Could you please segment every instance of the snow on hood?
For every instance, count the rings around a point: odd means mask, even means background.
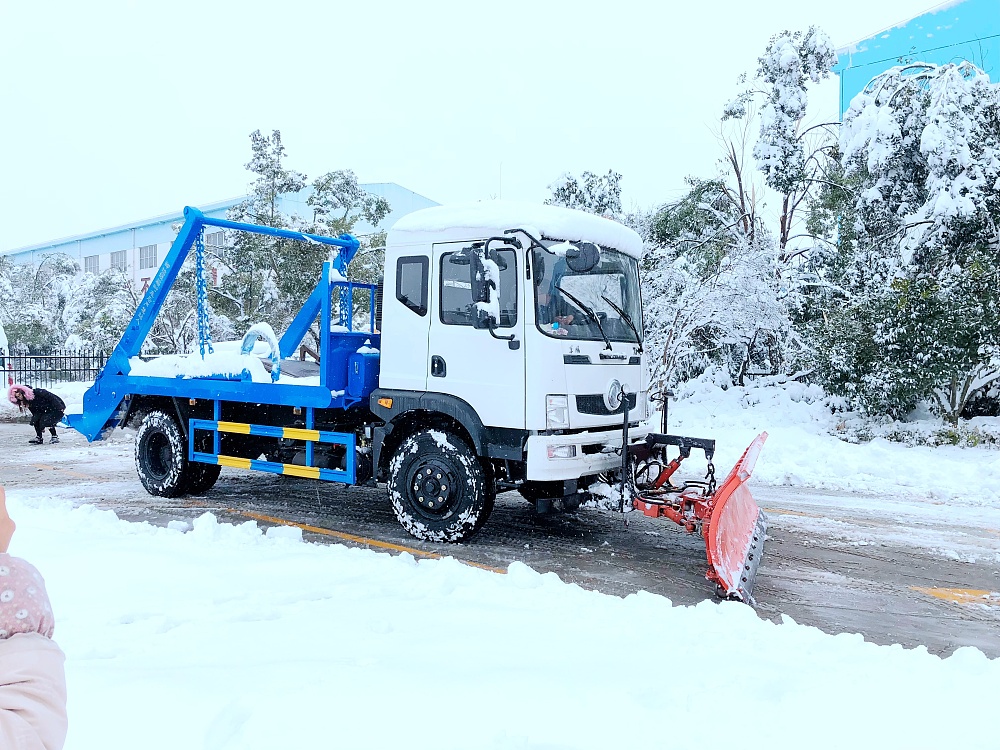
[[[406,242],[415,239],[406,235],[425,233],[441,233],[448,230],[461,229],[487,230],[498,233],[511,228],[524,228],[529,231],[536,230],[545,238],[573,241],[591,241],[601,246],[618,250],[636,258],[641,257],[644,251],[642,239],[635,231],[615,221],[577,210],[556,206],[524,202],[499,200],[449,206],[438,206],[414,212],[401,218],[390,230],[390,242]]]

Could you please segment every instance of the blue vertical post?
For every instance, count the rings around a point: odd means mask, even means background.
[[[305,462],[306,466],[314,466],[314,445],[313,441],[306,441],[306,457]],[[313,407],[306,407],[306,429],[314,429],[315,420]]]
[[[322,294],[321,325],[320,339],[321,345],[321,356],[327,356],[326,351],[330,332],[331,322],[330,263],[326,262],[323,267],[322,278],[322,289],[324,290]]]
[[[221,439],[219,430],[215,430],[213,434],[213,448],[215,455],[219,455],[221,452]],[[221,421],[221,400],[215,400],[213,404],[213,418],[216,422]]]

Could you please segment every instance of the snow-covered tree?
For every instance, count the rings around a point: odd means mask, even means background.
[[[76,277],[79,272],[79,265],[65,254],[52,254],[44,257],[38,265],[19,265],[11,263],[9,258],[0,258],[0,307],[7,335],[11,343],[31,352],[41,352],[58,346],[65,341],[67,333],[62,320],[63,311],[72,295]]]
[[[337,170],[324,175],[312,183],[313,193],[306,202],[314,211],[313,221],[305,226],[308,232],[336,237],[347,232],[353,234],[359,221],[364,220],[374,228],[391,212],[391,206],[385,198],[361,189],[353,170]],[[370,236],[361,238],[361,246],[350,267],[352,278],[367,283],[376,283],[383,273],[385,232],[376,232]]]
[[[76,279],[61,318],[68,338],[72,339],[80,346],[106,352],[111,351],[120,339],[132,317],[141,297],[125,273],[113,267],[101,274],[84,273]]]
[[[773,240],[745,194],[734,192],[724,179],[704,181],[689,179],[690,190],[682,199],[661,209],[652,219],[647,245],[649,249],[642,262],[647,346],[652,355],[653,381],[668,384],[699,375],[710,363],[725,367],[734,381],[742,385],[747,375],[761,372],[776,372],[781,363],[781,342],[786,333],[787,320],[780,302]]]
[[[233,322],[240,334],[256,322],[267,320],[280,327],[291,313],[279,290],[282,275],[287,269],[283,259],[293,241],[242,232],[229,232],[224,246],[213,251],[217,255],[212,261],[220,266],[223,273],[220,285],[212,288],[211,302],[215,308]],[[305,186],[305,175],[287,168],[284,163],[286,155],[279,131],[275,130],[269,138],[257,130],[250,134],[252,158],[245,166],[256,177],[251,186],[249,196],[230,210],[229,218],[236,221],[278,228],[299,228],[301,218],[287,216],[280,211],[279,200],[282,194],[298,192]]]
[[[837,57],[829,37],[820,29],[811,26],[806,32],[782,32],[772,37],[759,61],[755,76],[725,108],[723,119],[759,120],[759,135],[753,149],[753,155],[768,187],[776,191],[782,197],[776,237],[780,253],[779,260],[786,262],[804,254],[804,250],[813,246],[808,235],[798,236],[799,220],[820,187],[830,180],[827,173],[832,163],[827,152],[834,148],[833,123],[820,123],[807,126],[808,85],[818,83],[829,76]]]
[[[605,216],[618,218],[622,212],[620,179],[622,175],[610,169],[607,174],[597,175],[585,170],[579,179],[567,172],[549,186],[551,195],[544,203],[563,206]]]
[[[315,286],[331,249],[313,244],[239,232],[227,232],[227,244],[210,260],[222,268],[222,284],[211,289],[211,300],[216,316],[212,325],[228,325],[237,336],[256,322],[267,321],[277,330],[282,330],[291,320]],[[245,166],[256,176],[248,198],[229,211],[232,220],[331,236],[351,232],[362,218],[375,226],[392,210],[387,201],[362,189],[352,170],[329,171],[311,184],[312,192],[306,202],[314,214],[308,218],[281,213],[279,200],[281,195],[298,192],[307,186],[307,176],[285,167],[286,155],[279,130],[266,137],[255,131],[251,136],[252,160]],[[352,279],[373,283],[381,274],[383,233],[362,240],[362,248],[350,266]]]
[[[851,104],[841,134],[842,161],[848,177],[854,181],[855,244],[850,262],[842,272],[843,299],[827,313],[828,325],[823,330],[820,362],[828,387],[855,398],[871,412],[901,415],[920,398],[933,398],[943,416],[955,423],[970,398],[1000,379],[1000,157],[1000,87],[969,63],[942,65],[916,64],[896,67],[875,78]]]

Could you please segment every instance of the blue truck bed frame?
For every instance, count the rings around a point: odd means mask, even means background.
[[[348,233],[335,238],[208,217],[194,207],[185,207],[183,225],[125,331],[93,386],[84,394],[82,414],[67,415],[67,422],[91,441],[99,440],[118,425],[128,412],[130,400],[137,397],[161,397],[188,402],[211,402],[214,420],[192,419],[183,427],[188,439],[188,460],[351,483],[355,481],[355,435],[314,429],[317,410],[344,409],[366,401],[377,378],[377,357],[361,388],[348,389],[347,367],[352,355],[367,342],[377,350],[381,338],[375,331],[375,286],[343,280],[348,266],[359,249],[359,241]],[[192,247],[198,254],[199,274],[203,268],[203,239],[206,226],[316,243],[340,250],[332,260],[325,262],[317,285],[278,342],[281,359],[290,358],[317,317],[321,315],[320,385],[294,385],[237,380],[221,375],[213,377],[155,377],[130,374],[130,358],[138,355]],[[220,432],[304,441],[306,456],[305,466],[220,455]],[[304,428],[223,421],[222,408],[225,402],[292,407],[304,416]],[[344,468],[340,469],[314,467],[312,454],[316,443],[345,445]],[[353,331],[353,290],[366,288],[371,296],[371,330]],[[204,356],[208,326],[204,285],[199,290],[199,326],[201,350]],[[195,449],[194,430],[212,434],[212,452]],[[331,296],[338,289],[341,302],[338,329],[333,331]]]

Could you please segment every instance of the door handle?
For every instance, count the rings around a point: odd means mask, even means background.
[[[433,355],[431,359],[431,375],[434,377],[446,377],[446,362],[440,355]]]

